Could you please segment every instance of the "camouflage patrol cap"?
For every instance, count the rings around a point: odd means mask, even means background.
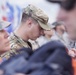
[[[48,25],[48,21],[49,19],[47,15],[40,9],[35,6],[30,4],[31,5],[29,5],[25,8],[23,9],[23,13],[28,14],[26,15],[31,15],[32,19],[33,18],[39,23],[40,27],[44,29],[45,30],[50,30],[50,27]]]
[[[11,23],[6,21],[0,20],[0,30],[1,30],[9,26]]]

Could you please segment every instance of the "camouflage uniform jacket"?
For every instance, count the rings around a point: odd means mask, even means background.
[[[1,55],[0,56],[0,64],[5,61],[9,59],[10,57],[20,53],[20,51],[12,50],[10,50],[6,52]]]
[[[28,44],[28,40],[27,42],[22,39],[13,33],[12,33],[9,38],[10,40],[11,50],[16,50],[20,49],[24,47],[26,48],[30,48],[32,47]]]

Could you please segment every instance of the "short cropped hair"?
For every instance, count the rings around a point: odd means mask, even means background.
[[[25,22],[30,16],[31,18],[31,16],[24,13],[22,13],[22,15],[21,22]]]
[[[37,22],[33,17],[32,19],[31,15],[32,14],[28,15],[24,13],[22,13],[22,15],[21,22],[25,22],[29,19],[27,18],[31,18],[33,22],[37,23]]]

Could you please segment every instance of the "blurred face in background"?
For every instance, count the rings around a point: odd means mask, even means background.
[[[0,53],[3,53],[9,50],[10,50],[10,43],[8,37],[9,36],[7,31],[3,29],[4,30],[0,30]]]
[[[70,38],[76,40],[76,5],[74,8],[68,11],[62,8],[60,9],[59,14],[57,18],[58,20],[62,20],[65,24],[66,28]]]
[[[54,33],[52,29],[50,30],[44,30],[44,33],[45,37],[49,38],[48,39],[52,37],[53,33]]]
[[[57,31],[58,29],[63,35],[65,31],[65,26],[64,25],[60,25],[56,27]]]

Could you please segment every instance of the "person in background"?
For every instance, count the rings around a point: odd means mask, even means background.
[[[50,39],[53,35],[53,30],[52,29],[48,31],[46,29],[44,32],[45,36],[49,42],[50,40]]]
[[[74,41],[75,43],[76,39],[76,0],[56,0],[58,1],[52,0],[47,0],[50,2],[57,3],[61,6],[60,7],[59,13],[57,19],[60,21],[62,21],[66,24],[64,24],[67,29],[69,37],[70,37],[70,39]],[[76,49],[71,49],[71,47],[68,51],[69,55],[72,57],[73,57],[72,63],[74,70],[74,75],[76,75]],[[73,51],[71,52],[69,54],[69,51]],[[75,45],[75,44],[74,42],[74,47]],[[71,53],[72,53],[72,54],[71,55]],[[73,56],[73,54],[74,54],[74,55]]]
[[[36,41],[38,42],[39,46],[41,46],[49,42],[50,42],[50,38],[51,38],[53,34],[53,30],[52,29],[50,30],[44,30],[44,36],[39,37]]]
[[[51,25],[54,33],[53,34],[53,35],[50,40],[52,41],[55,40],[61,41],[64,45],[65,43],[65,41],[63,36],[65,32],[65,28],[62,22],[55,22]]]
[[[32,48],[32,46],[30,42],[27,40],[31,39],[29,40],[35,40],[39,37],[44,34],[44,30],[50,30],[50,28],[47,23],[48,23],[49,18],[48,17],[42,10],[38,8],[33,5],[29,4],[31,5],[28,5],[27,7],[23,9],[22,14],[21,22],[18,28],[11,34],[9,40],[10,38],[11,49],[13,49],[17,50],[24,47],[27,48]]]
[[[10,49],[10,42],[8,38],[9,36],[8,32],[4,29],[9,26],[11,23],[6,21],[0,20],[0,63],[4,61],[3,60],[4,56],[5,58],[4,53],[6,53],[6,58],[4,59],[8,58],[8,53],[5,52],[8,52]]]

